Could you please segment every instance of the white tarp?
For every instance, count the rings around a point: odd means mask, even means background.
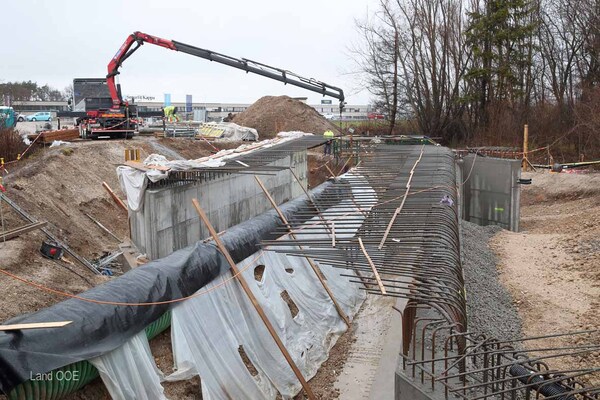
[[[145,332],[141,331],[122,346],[104,355],[89,360],[98,370],[103,381],[113,400],[159,400],[166,399],[161,383],[162,373],[157,367],[152,356]]]
[[[117,169],[117,173],[122,191],[126,194],[128,206],[129,209],[133,211],[137,211],[141,209],[143,205],[144,193],[147,186],[148,180],[145,172],[137,169],[125,166],[119,166]]]
[[[290,399],[302,389],[300,384],[251,303],[236,279],[228,272],[200,290],[208,293],[178,304],[172,311],[172,341],[176,372],[164,379],[170,381],[189,379],[196,375],[200,375],[202,395],[205,400],[238,399],[275,399],[278,392],[286,399]],[[260,251],[236,265],[279,336],[306,380],[313,377],[335,343],[347,328],[325,290],[307,261],[300,257],[292,257],[275,251]],[[153,363],[144,337],[136,337],[121,348],[97,359],[94,364],[101,370],[101,374],[111,393],[117,399],[140,398],[165,398],[156,386],[163,377]],[[328,285],[344,312],[352,319],[359,309],[366,296],[356,283],[351,283],[349,278],[340,275],[354,275],[353,271],[318,264]],[[336,209],[340,220],[350,215],[357,220],[354,231],[360,227],[363,214],[357,212],[357,205],[351,201],[344,201]],[[321,227],[302,238],[323,238],[329,235],[319,218],[315,217],[303,226]],[[298,313],[294,318],[290,307],[282,297],[284,290],[297,307]],[[336,235],[337,239],[353,237],[354,233],[350,229]],[[252,365],[247,365],[240,354],[241,347]],[[254,268],[264,265],[264,271],[259,278]],[[361,193],[373,193],[372,189],[360,189]],[[136,397],[117,397],[130,395],[132,390]]]
[[[222,287],[179,305],[173,310],[172,334],[174,351],[178,372],[166,379],[187,379],[197,373],[201,378],[203,399],[275,399],[278,391],[286,399],[294,397],[301,389],[301,385],[268,332],[253,306],[235,279]],[[237,265],[243,276],[306,380],[313,377],[322,363],[327,359],[329,351],[346,328],[333,303],[305,259],[267,251],[250,257]],[[352,275],[353,271],[337,269],[326,265],[319,265],[333,294],[347,315],[351,318],[356,314],[365,297],[364,292],[340,274]],[[298,309],[298,314],[293,318],[290,309],[281,296],[285,290]],[[254,377],[238,353],[241,345],[255,371]],[[265,265],[264,273],[260,281],[255,280],[255,267]],[[346,204],[347,208],[336,209],[351,212],[354,218],[360,218],[354,205]],[[205,290],[220,284],[232,276],[228,273],[209,285]],[[326,229],[322,230],[313,237],[327,237]],[[339,240],[352,235],[351,231],[337,236]],[[321,223],[316,218],[306,224]],[[361,225],[357,220],[356,229]]]
[[[210,122],[208,123],[204,123],[199,129],[199,134],[202,135],[212,137],[216,137],[224,141],[257,141],[259,136],[256,129],[238,125],[232,122]],[[214,135],[219,132],[223,132],[217,136]]]
[[[211,156],[193,160],[179,160],[169,161],[165,156],[157,154],[151,154],[142,162],[146,166],[154,166],[167,167],[175,171],[182,171],[201,168],[216,168],[226,165],[227,161],[234,159],[242,155],[257,149],[263,149],[271,147],[275,145],[307,135],[313,135],[302,132],[280,132],[277,138],[267,140],[257,143],[242,145],[235,149],[222,150],[216,154]],[[149,180],[155,182],[168,178],[169,172],[168,170],[151,169],[147,171],[143,171],[127,166],[120,166],[116,168],[122,190],[127,195],[128,205],[132,211],[139,211],[143,205],[143,196]]]

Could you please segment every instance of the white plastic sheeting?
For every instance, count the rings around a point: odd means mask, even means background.
[[[153,359],[145,332],[143,330],[122,346],[117,349],[99,357],[89,360],[98,370],[103,381],[113,400],[159,400],[166,399],[163,392],[163,388],[160,383],[162,376]]]
[[[126,195],[129,209],[133,211],[137,211],[141,209],[143,205],[144,194],[148,181],[145,172],[134,168],[123,166],[119,166],[117,169],[117,173],[120,185],[123,191]]]
[[[208,293],[180,303],[172,311],[172,341],[176,372],[164,379],[170,381],[189,379],[197,374],[201,377],[202,395],[205,400],[236,399],[275,399],[278,392],[286,399],[290,399],[301,390],[301,385],[238,282],[229,271],[201,290]],[[307,261],[300,257],[292,257],[275,251],[262,251],[237,264],[238,268],[304,377],[308,380],[314,376],[337,340],[347,328],[325,290]],[[91,361],[99,370],[114,399],[164,399],[159,382],[163,378],[152,360],[145,337],[138,335],[121,348]],[[334,296],[346,314],[352,319],[365,299],[365,292],[341,274],[352,275],[352,271],[319,264],[320,268]],[[363,214],[357,211],[357,204],[345,200],[336,210],[341,214],[351,215],[356,221],[355,229],[359,228]],[[329,237],[321,220],[316,217],[305,224],[321,228],[314,231],[314,237]],[[299,313],[293,318],[290,307],[282,297],[284,290],[297,308]],[[349,230],[337,235],[338,239],[351,237],[354,233]],[[241,348],[252,365],[246,365],[240,354]],[[264,266],[261,277],[255,267]]]
[[[235,149],[230,149],[222,150],[213,155],[194,160],[178,160],[170,161],[164,156],[157,154],[151,154],[144,160],[143,164],[147,166],[155,165],[156,166],[168,167],[172,170],[179,171],[201,168],[216,168],[226,165],[227,161],[234,159],[242,155],[258,149],[265,149],[281,143],[296,139],[303,136],[312,134],[301,132],[281,132],[276,139],[270,139],[257,143],[242,145]],[[143,171],[127,166],[120,166],[116,168],[122,190],[126,194],[129,208],[133,211],[139,211],[143,206],[143,198],[149,179],[152,183],[168,178],[169,170],[164,171],[156,169],[151,169],[147,171]]]
[[[198,373],[201,377],[203,399],[275,399],[278,391],[285,399],[294,397],[301,389],[300,384],[239,284],[234,280],[206,295],[194,298],[176,307],[173,311],[172,336],[177,373],[166,379],[187,379]],[[322,363],[327,359],[330,350],[347,326],[339,316],[333,303],[306,260],[298,257],[289,257],[284,254],[267,251],[252,256],[237,265],[239,269],[298,367],[307,380],[313,377]],[[358,287],[340,274],[354,274],[348,270],[341,270],[325,265],[319,265],[333,294],[346,314],[352,318],[356,313],[366,296]],[[293,318],[290,309],[281,296],[285,290],[298,309],[298,314]],[[239,354],[240,345],[252,364],[253,376]],[[255,267],[265,265],[262,280],[255,279]],[[219,285],[232,276],[228,273],[203,290]],[[347,204],[346,210],[357,218],[355,205]],[[323,228],[315,237],[328,235]],[[338,239],[353,235],[349,232],[343,235],[338,235]],[[316,218],[306,224],[321,223]],[[357,221],[356,229],[361,224]]]
[[[223,141],[257,141],[259,137],[258,133],[256,129],[238,125],[232,122],[211,122],[202,124],[199,130],[199,134],[210,133],[206,136],[213,137],[215,136],[211,132],[222,131],[222,134],[217,137]]]

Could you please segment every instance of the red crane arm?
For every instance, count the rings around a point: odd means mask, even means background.
[[[148,43],[169,49],[177,51],[177,49],[172,41],[150,35],[140,32],[135,32],[130,35],[119,49],[108,65],[108,74],[106,78],[107,85],[112,99],[113,107],[119,107],[125,104],[124,103],[115,83],[115,76],[119,74],[119,69],[124,61],[144,43]],[[131,47],[135,44],[135,47]]]
[[[287,70],[274,67],[244,58],[239,59],[212,51],[183,43],[160,38],[140,32],[135,32],[127,38],[108,65],[108,73],[106,80],[114,108],[120,108],[127,105],[122,99],[115,81],[115,76],[119,74],[119,69],[124,61],[136,51],[143,43],[148,43],[208,60],[242,70],[247,73],[251,73],[292,85],[327,96],[334,97],[340,101],[340,113],[345,103],[344,93],[342,89],[317,80],[312,78],[305,78]]]

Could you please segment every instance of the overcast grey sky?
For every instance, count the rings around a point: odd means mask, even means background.
[[[356,79],[346,74],[354,69],[347,48],[359,39],[354,26],[354,18],[363,19],[376,0],[260,0],[250,1],[138,0],[134,1],[104,0],[100,1],[74,0],[18,0],[1,2],[3,19],[0,29],[3,39],[0,48],[0,81],[31,80],[63,89],[76,77],[105,77],[108,62],[129,34],[138,31],[208,49],[239,58],[244,57],[278,67],[343,88],[350,103],[366,104],[370,98],[366,92],[357,93]],[[172,101],[184,101],[186,94],[192,94],[195,102],[252,102],[264,95],[308,96],[310,102],[320,102],[319,95],[222,65],[154,46],[146,45],[125,62],[119,78],[125,95],[156,96],[161,102],[165,93],[172,93]]]

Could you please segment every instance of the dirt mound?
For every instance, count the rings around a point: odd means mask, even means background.
[[[552,200],[573,200],[598,196],[600,195],[600,174],[598,173],[575,173],[552,173],[545,171],[536,173],[530,172],[522,174],[523,178],[532,178],[532,185],[525,187],[522,193],[522,201],[524,205],[529,205]]]
[[[196,140],[159,140],[152,138],[137,138],[133,140],[90,141],[73,143],[68,147],[38,149],[34,154],[7,168],[10,172],[4,179],[8,197],[38,221],[48,221],[47,229],[81,256],[89,260],[94,260],[118,249],[119,241],[99,228],[86,214],[98,221],[120,238],[128,238],[128,214],[117,207],[108,193],[102,186],[103,181],[107,182],[121,198],[125,198],[118,183],[116,167],[124,162],[124,151],[128,148],[140,148],[142,159],[152,153],[159,153],[171,158],[180,158],[179,149],[186,149],[182,156],[196,158],[211,154],[208,143]],[[0,244],[1,267],[15,274],[58,290],[74,293],[82,292],[111,278],[97,276],[80,264],[70,265],[61,262],[56,263],[42,257],[39,251],[42,241],[47,239],[42,232],[36,231]],[[0,275],[0,290],[8,300],[0,310],[0,321],[25,313],[39,310],[63,299]],[[2,201],[0,207],[0,232],[22,226],[28,223]]]
[[[235,116],[233,120],[236,124],[253,128],[257,130],[261,139],[272,138],[278,133],[284,131],[301,131],[309,133],[320,134],[329,129],[337,133],[338,129],[335,125],[328,121],[313,108],[300,101],[291,98],[287,96],[264,96],[253,104],[245,111]]]

